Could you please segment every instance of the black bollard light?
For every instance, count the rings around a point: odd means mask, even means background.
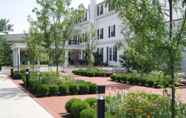
[[[105,86],[97,86],[97,118],[105,118],[105,100],[104,96],[105,92]]]
[[[25,73],[26,77],[26,87],[28,90],[29,86],[29,81],[30,73],[29,69],[26,69]]]
[[[11,69],[10,76],[13,77],[14,77],[14,71],[12,67]]]

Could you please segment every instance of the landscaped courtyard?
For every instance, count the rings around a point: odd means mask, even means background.
[[[167,89],[167,93],[165,93],[164,89],[160,88],[148,87],[146,87],[142,85],[133,85],[129,83],[124,83],[116,82],[112,81],[111,77],[100,77],[102,76],[94,77],[83,76],[72,74],[73,70],[78,70],[73,67],[71,68],[67,68],[63,70],[65,72],[61,72],[60,75],[62,77],[67,76],[71,77],[67,79],[74,79],[69,81],[84,81],[89,82],[93,84],[106,86],[106,90],[105,95],[108,96],[115,96],[133,93],[142,93],[155,94],[165,96],[169,96],[170,94],[170,89]],[[33,99],[45,109],[56,118],[60,118],[61,116],[65,116],[67,113],[66,107],[65,107],[68,101],[75,98],[78,99],[86,100],[87,99],[92,98],[96,99],[96,94],[92,93],[93,94],[83,93],[80,94],[86,94],[84,95],[78,95],[78,93],[70,93],[73,95],[63,94],[59,94],[53,95],[53,94],[43,97],[35,96],[25,88],[24,89],[24,84],[23,80],[12,80],[13,82],[26,92],[26,94],[30,95]],[[186,85],[181,85],[183,86],[179,86],[176,93],[177,99],[178,100],[183,103],[186,103],[186,95],[184,91],[186,91]],[[48,72],[43,72],[46,73]]]
[[[14,0],[12,1],[1,1],[0,4],[0,118],[186,118],[186,0],[86,0],[82,1],[78,0]]]

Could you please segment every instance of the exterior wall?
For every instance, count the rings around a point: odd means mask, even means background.
[[[117,61],[111,61],[107,58],[111,55],[107,51],[108,49],[106,48],[111,48],[115,47],[118,43],[122,41],[123,37],[122,33],[121,35],[122,25],[120,18],[119,20],[118,14],[113,11],[109,11],[108,8],[109,7],[106,7],[104,3],[100,3],[96,5],[96,0],[91,0],[91,3],[87,11],[88,13],[87,17],[87,21],[84,21],[79,23],[75,25],[75,28],[80,30],[81,33],[85,33],[88,31],[89,31],[90,24],[93,24],[96,30],[103,28],[104,30],[103,37],[105,38],[98,40],[97,35],[94,38],[95,51],[98,49],[96,48],[103,49],[103,63],[108,63],[108,65],[113,65],[118,66],[120,65],[119,60],[119,55],[121,54],[121,50],[118,49],[117,52]],[[77,49],[84,50],[86,45],[83,43],[79,44],[67,45],[68,49]],[[115,25],[115,36],[110,38],[108,33],[109,31],[109,26],[112,26]],[[97,16],[97,8],[99,5],[103,5],[103,14],[99,16]],[[92,11],[93,10],[95,11]],[[108,54],[110,55],[107,55]]]
[[[104,6],[103,15],[97,16],[97,6],[105,3],[102,3],[96,4],[96,0],[91,0],[91,4],[89,6],[87,10],[87,20],[80,23],[76,24],[74,28],[79,29],[81,33],[84,33],[88,31],[90,26],[90,24],[94,24],[96,29],[104,28],[104,38],[99,40],[95,39],[94,42],[96,47],[95,48],[95,52],[97,47],[98,48],[103,48],[103,62],[106,63],[108,62],[109,65],[121,66],[120,65],[119,59],[120,55],[124,52],[120,49],[118,49],[117,54],[117,62],[113,61],[108,61],[109,56],[107,54],[107,48],[112,48],[119,42],[124,42],[124,38],[122,32],[121,34],[122,28],[122,23],[118,16],[118,14],[113,11],[108,11],[108,7],[105,7],[105,5],[102,6]],[[16,34],[14,35],[9,35],[7,38],[10,43],[14,45],[12,45],[12,50],[14,50],[14,66],[17,66],[17,63],[20,61],[17,61],[16,57],[17,53],[15,49],[19,48],[22,49],[26,48],[25,39],[25,34]],[[65,66],[69,65],[68,64],[68,59],[69,57],[68,52],[71,50],[80,50],[81,52],[80,59],[83,59],[83,49],[84,51],[86,46],[85,43],[70,45],[69,46],[67,41],[66,45],[65,62]],[[108,37],[108,27],[114,25],[116,26],[116,36],[114,37]],[[186,50],[183,54],[182,69],[185,73],[186,71]]]

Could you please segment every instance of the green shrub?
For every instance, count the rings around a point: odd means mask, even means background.
[[[91,108],[94,108],[96,105],[96,99],[94,98],[89,98],[84,101],[87,102]]]
[[[49,96],[56,95],[63,95],[80,94],[84,94],[95,93],[96,85],[92,84],[88,82],[82,81],[84,80],[80,81],[74,80],[69,77],[66,76],[62,79],[60,79],[59,75],[52,73],[41,73],[39,74],[35,72],[32,72],[29,81],[29,91],[35,95],[38,96],[44,96],[51,95]],[[42,91],[43,88],[40,88],[40,85],[44,85],[49,87],[48,88],[47,94],[40,93],[37,91]],[[24,83],[26,82],[24,79]]]
[[[72,94],[78,94],[79,92],[77,84],[73,83],[70,83],[69,86],[69,93]]]
[[[49,95],[58,95],[59,93],[59,87],[56,85],[49,85]]]
[[[78,88],[79,86],[79,92],[80,94],[84,94],[89,93],[89,86],[85,83],[81,83],[83,84],[79,84]]]
[[[70,100],[65,104],[65,109],[68,110],[66,111],[70,113],[72,108],[71,107],[74,102],[81,102],[81,100],[76,98],[74,98]]]
[[[68,85],[62,84],[60,85],[59,86],[59,93],[62,95],[68,94],[69,89]]]
[[[87,69],[82,69],[74,70],[73,73],[77,75],[86,76],[91,77],[102,76],[106,76],[107,75],[102,69],[94,68],[85,68]]]
[[[123,83],[127,83],[137,85],[139,85],[151,87],[168,87],[170,83],[170,79],[167,75],[166,77],[162,72],[151,72],[153,73],[145,74],[130,73],[126,73],[114,74],[111,76],[112,81],[115,81]]]
[[[71,106],[71,110],[70,111],[72,118],[80,118],[80,112],[85,109],[89,108],[89,106],[87,102],[83,101],[76,101],[72,103]]]
[[[90,82],[89,89],[89,93],[92,94],[96,93],[96,84],[91,84]]]
[[[106,110],[105,114],[106,118],[146,118],[148,114],[150,118],[170,118],[171,116],[171,105],[170,98],[155,94],[139,93],[140,92],[136,93],[118,94],[116,94],[118,95],[106,97],[105,102]],[[79,99],[73,99],[68,102],[67,103],[65,108],[71,113],[72,117],[73,118],[79,118],[79,114],[81,118],[91,118],[95,115],[95,111],[91,109],[96,109],[94,105],[93,105],[96,99],[92,98],[91,99],[87,99],[83,101]],[[176,118],[185,118],[186,112],[186,105],[178,102],[176,102]]]
[[[80,112],[80,118],[96,118],[96,111],[94,109],[90,108],[86,109],[85,109]]]
[[[36,93],[34,93],[38,96],[47,96],[49,93],[49,89],[48,85],[40,85],[35,88],[36,89]]]

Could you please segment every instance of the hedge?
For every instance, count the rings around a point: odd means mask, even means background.
[[[150,87],[157,87],[155,88],[164,87],[168,87],[171,82],[170,78],[169,77],[164,75],[163,73],[159,72],[153,72],[151,73],[142,75],[135,73],[127,73],[113,74],[111,77],[112,80],[115,81],[119,82],[124,83],[135,85],[138,85]]]
[[[30,92],[36,96],[41,97],[48,96],[65,95],[71,95],[88,94],[95,94],[96,92],[96,85],[89,82],[77,80],[73,80],[69,77],[63,76],[65,77],[60,78],[60,76],[54,73],[48,72],[44,72],[46,73],[40,73],[40,74],[39,78],[37,73],[31,73],[29,81],[29,88],[27,88]],[[23,80],[25,84],[25,79],[23,79]]]
[[[90,98],[86,100],[83,100],[74,98],[70,100],[66,103],[65,107],[68,113],[69,111],[71,118],[95,118],[96,112],[92,107],[91,105],[95,102],[96,102],[96,99],[92,98]]]
[[[101,77],[110,76],[110,74],[105,72],[104,70],[96,68],[85,68],[87,69],[83,69],[73,70],[72,72],[77,75],[85,76],[92,77]]]

